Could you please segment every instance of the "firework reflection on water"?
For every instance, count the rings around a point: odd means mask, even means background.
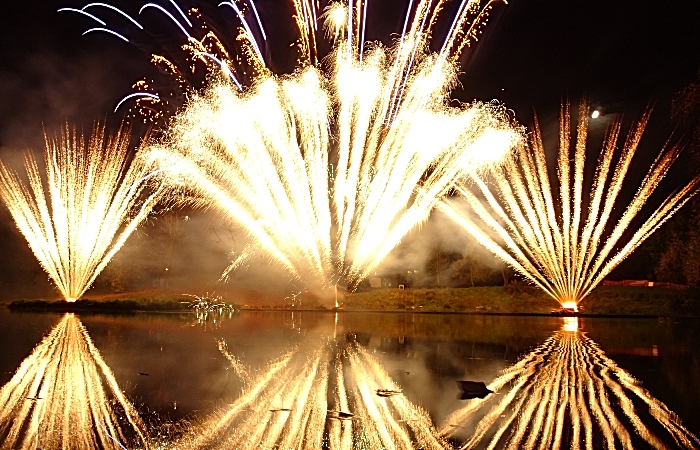
[[[579,328],[578,317],[564,318],[563,328],[503,372],[487,386],[498,394],[481,399],[471,400],[466,406],[450,415],[440,430],[448,437],[458,435],[463,440],[462,449],[486,448],[491,449],[550,449],[571,448],[575,449],[616,448],[632,449],[640,447],[662,449],[672,445],[688,449],[700,448],[700,440],[684,427],[678,417],[648,391],[629,373],[607,357],[603,350]]]
[[[267,366],[265,371],[256,375],[221,344],[220,348],[246,385],[239,399],[193,427],[191,432],[172,446],[179,449],[218,448],[255,449],[261,448],[348,449],[375,449],[380,448],[411,449],[444,449],[450,447],[437,433],[427,412],[409,401],[375,358],[363,347],[353,342],[341,342],[315,337],[313,343],[308,341]],[[387,392],[391,395],[380,396],[377,392]]]
[[[148,441],[146,427],[134,408],[121,391],[110,368],[105,363],[79,319],[72,314],[66,314],[62,319],[22,363],[12,379],[0,389],[0,448],[18,450],[42,449],[47,450],[72,449],[79,450],[100,448],[105,449],[143,448]]]

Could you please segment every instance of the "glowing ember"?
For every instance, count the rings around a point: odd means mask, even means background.
[[[315,1],[294,1],[300,38],[299,68],[292,76],[274,77],[264,66],[251,31],[245,27],[240,32],[255,50],[244,54],[256,74],[250,88],[242,89],[235,76],[220,77],[198,96],[194,94],[182,111],[176,115],[165,139],[149,150],[155,164],[165,169],[166,180],[176,189],[188,188],[198,195],[203,206],[213,206],[244,227],[256,243],[243,254],[247,257],[257,252],[278,263],[316,292],[324,291],[330,296],[338,283],[352,286],[367,276],[413,227],[422,223],[464,170],[474,171],[500,161],[521,136],[511,126],[503,108],[488,104],[450,105],[449,91],[457,82],[455,62],[466,45],[474,39],[492,3],[482,9],[476,1],[463,2],[437,55],[427,53],[430,36],[444,2],[420,1],[407,14],[403,36],[391,51],[378,44],[364,48],[365,3],[361,1],[331,5],[325,13],[329,34],[336,40],[329,71],[321,70],[316,51]],[[205,45],[190,36],[191,48]],[[230,270],[242,263],[237,259]]]
[[[573,309],[625,258],[685,204],[697,191],[700,179],[696,177],[689,184],[670,195],[632,235],[625,244],[620,242],[634,219],[678,157],[679,149],[674,147],[663,150],[652,165],[638,190],[614,226],[609,221],[617,204],[622,185],[649,117],[649,112],[632,127],[618,157],[616,151],[621,125],[618,121],[611,128],[600,154],[590,190],[584,188],[588,110],[585,104],[581,106],[573,156],[570,148],[570,119],[568,104],[561,113],[559,155],[558,159],[559,191],[553,192],[554,184],[550,183],[540,131],[536,125],[532,135],[531,150],[523,146],[519,150],[517,156],[507,162],[502,169],[493,171],[493,185],[489,186],[480,174],[470,174],[469,178],[457,188],[473,211],[462,211],[453,204],[443,204],[440,209],[477,238],[479,242],[558,301]],[[587,205],[582,199],[587,190],[590,194]],[[480,195],[471,191],[474,186]],[[570,166],[573,159],[573,171]]]
[[[574,333],[571,322],[565,320],[564,329],[556,333],[541,345],[506,370],[487,387],[499,394],[469,401],[467,406],[449,416],[440,431],[451,437],[465,427],[473,430],[460,449],[485,448],[545,448],[549,449],[570,448],[616,448],[633,449],[642,446],[661,449],[671,443],[680,448],[698,448],[700,440],[681,425],[677,416],[639,384],[631,375],[606,356],[597,344],[583,333]],[[638,412],[634,404],[643,405]],[[627,430],[634,430],[637,436],[631,435]]]
[[[0,439],[3,448],[22,449],[87,449],[91,448],[114,449],[125,449],[124,445],[137,445],[141,448],[147,441],[145,426],[118,386],[113,374],[102,358],[79,319],[68,313],[22,363],[13,377],[0,391]]]
[[[565,309],[571,310],[577,312],[578,310],[578,305],[573,301],[566,301],[562,303],[562,308]]]
[[[74,301],[81,297],[130,235],[151,210],[163,189],[159,189],[146,196],[144,191],[148,176],[141,159],[136,157],[127,168],[128,136],[123,130],[107,140],[104,136],[104,129],[97,128],[86,143],[82,136],[67,131],[60,141],[47,141],[45,160],[47,176],[44,182],[36,161],[31,155],[27,156],[25,166],[29,180],[28,188],[15,173],[0,162],[0,195],[36,257],[67,301]]]

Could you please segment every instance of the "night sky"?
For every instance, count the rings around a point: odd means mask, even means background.
[[[546,128],[555,120],[561,100],[568,98],[575,104],[584,96],[608,118],[622,114],[628,119],[634,118],[648,105],[654,105],[655,113],[648,129],[649,149],[666,139],[673,128],[668,118],[668,104],[673,94],[695,77],[700,66],[700,0],[680,0],[672,3],[647,0],[512,0],[509,5],[497,3],[480,41],[463,55],[462,87],[453,94],[462,101],[499,99],[516,112],[515,116],[526,125],[531,123],[534,108]],[[97,119],[117,124],[122,116],[111,112],[136,79],[158,75],[149,62],[149,51],[168,47],[175,55],[180,37],[176,28],[152,11],[141,16],[153,34],[142,36],[134,46],[106,34],[81,35],[93,23],[75,14],[55,12],[60,7],[81,7],[86,2],[73,0],[31,0],[6,3],[0,13],[0,159],[15,164],[25,149],[42,150],[44,129],[52,134],[66,124],[88,130]],[[20,280],[48,287],[45,276],[15,230],[4,207],[0,213],[0,291],[17,290]],[[257,0],[257,5],[272,42],[268,50],[277,71],[292,71],[295,56],[287,48],[294,38],[286,0]],[[392,33],[399,33],[408,0],[369,0],[368,38],[389,42]],[[182,0],[180,6],[201,5],[207,19],[220,30],[235,30],[234,14],[217,10],[214,0],[195,3]],[[142,2],[119,1],[114,3],[136,17]],[[457,1],[449,2],[445,12],[456,9]],[[120,23],[114,16],[104,12],[103,16]]]

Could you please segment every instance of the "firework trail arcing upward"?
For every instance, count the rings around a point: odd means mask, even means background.
[[[681,425],[677,416],[639,384],[631,375],[606,356],[595,342],[578,330],[578,318],[566,318],[564,327],[541,345],[506,370],[488,386],[500,394],[473,401],[448,417],[441,431],[447,435],[452,435],[464,425],[472,423],[476,426],[461,448],[516,449],[602,448],[613,449],[620,447],[624,449],[645,448],[664,449],[672,441],[677,447],[691,449],[700,448],[700,440]],[[635,402],[643,405],[640,414],[635,408]],[[665,436],[655,434],[653,430],[664,431]],[[630,435],[627,430],[634,430],[637,435]],[[656,422],[650,430],[649,422]]]
[[[144,424],[117,384],[113,374],[102,358],[80,320],[68,313],[22,363],[13,377],[0,391],[0,448],[17,450],[42,449],[46,450],[99,448],[104,449],[125,449],[124,445],[143,447],[148,440]]]
[[[378,44],[364,48],[365,2],[333,3],[323,16],[335,41],[329,71],[320,69],[316,47],[316,4],[306,0],[294,1],[300,37],[300,66],[292,76],[276,77],[265,68],[257,46],[245,54],[255,74],[251,85],[241,91],[240,84],[228,76],[220,77],[201,93],[191,95],[183,110],[175,116],[164,139],[149,149],[154,164],[165,169],[164,180],[176,189],[188,188],[197,193],[203,206],[213,206],[245,228],[256,244],[247,254],[258,252],[282,266],[316,292],[330,292],[338,283],[352,286],[365,278],[414,226],[421,224],[463,171],[475,171],[501,160],[520,137],[501,106],[478,103],[450,107],[449,91],[457,82],[455,59],[476,35],[492,3],[482,8],[478,1],[464,1],[438,54],[427,53],[432,30],[445,1],[420,0],[407,14],[405,33],[391,51]],[[256,43],[248,25],[241,29],[242,40]],[[206,45],[190,37],[191,51]],[[223,63],[231,58],[216,56]]]
[[[697,191],[700,181],[697,177],[665,199],[662,203],[622,246],[621,241],[624,234],[679,155],[679,147],[665,148],[653,163],[634,196],[614,226],[608,223],[618,202],[623,183],[649,117],[649,111],[632,127],[618,156],[616,151],[621,125],[618,121],[610,128],[599,156],[590,192],[588,204],[584,203],[584,176],[588,119],[588,108],[582,104],[573,152],[571,146],[569,105],[561,113],[558,163],[559,193],[554,192],[548,175],[541,135],[537,125],[532,134],[531,150],[521,146],[514,158],[508,160],[501,169],[492,171],[493,182],[490,186],[484,177],[472,172],[457,188],[475,214],[471,214],[447,203],[440,205],[441,210],[476,237],[484,246],[565,306],[573,308],[623,260],[687,202]]]
[[[439,450],[449,448],[434,428],[427,412],[409,402],[378,362],[362,346],[351,344],[338,344],[315,338],[312,347],[293,351],[268,366],[266,371],[258,376],[251,376],[238,360],[221,347],[224,354],[232,363],[232,367],[243,379],[247,386],[240,397],[224,411],[206,420],[187,437],[171,447],[178,449],[218,448],[253,449],[267,448],[330,449],[375,449],[386,448],[410,450],[416,448]],[[396,394],[386,398],[377,395],[377,389],[392,389]]]
[[[105,138],[103,128],[98,127],[87,142],[75,133],[66,131],[61,140],[47,141],[45,160],[47,176],[43,181],[37,162],[31,155],[27,156],[25,166],[29,182],[27,187],[18,175],[0,163],[0,195],[36,257],[67,301],[75,301],[85,292],[134,230],[149,213],[163,191],[160,187],[149,193],[145,191],[150,176],[138,155],[129,165],[127,159],[129,140],[128,133],[121,129],[114,137]]]

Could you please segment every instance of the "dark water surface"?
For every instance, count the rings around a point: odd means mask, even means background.
[[[200,322],[191,314],[77,315],[123,392],[141,414],[173,421],[184,418],[192,422],[223,412],[272,368],[273,362],[290,357],[272,379],[283,389],[297,390],[292,400],[284,400],[283,392],[260,393],[261,411],[284,414],[312,387],[301,387],[297,381],[309,376],[306,368],[290,373],[292,366],[307,364],[315,354],[329,354],[318,366],[345,373],[345,385],[370,377],[370,394],[353,393],[355,406],[334,406],[333,392],[338,381],[328,381],[328,410],[353,409],[359,425],[360,410],[366,407],[369,418],[374,407],[399,398],[426,411],[437,433],[448,434],[450,444],[464,444],[497,404],[508,404],[501,414],[495,414],[484,441],[472,443],[475,448],[484,447],[500,427],[511,437],[519,432],[518,421],[545,421],[538,434],[555,434],[555,428],[547,429],[546,420],[556,414],[556,407],[526,412],[543,404],[548,394],[567,386],[585,385],[578,399],[584,425],[587,413],[594,431],[593,447],[602,446],[606,434],[591,404],[609,404],[607,424],[619,418],[637,449],[648,446],[623,408],[625,401],[614,392],[620,382],[642,424],[667,445],[685,447],[649,410],[657,408],[644,398],[661,402],[679,417],[687,436],[700,435],[700,321],[681,320],[582,318],[564,328],[564,318],[442,314],[267,312],[242,312]],[[64,315],[48,313],[18,313],[0,309],[0,385],[7,386],[26,357],[62,319]],[[491,403],[461,416],[456,413],[477,400],[459,400],[458,380],[484,381],[487,385],[516,370],[517,374],[498,389]],[[577,439],[574,424],[579,413],[562,412],[563,440]],[[392,413],[400,425],[417,421],[396,405]],[[359,348],[363,359],[354,366],[351,348]],[[376,389],[392,390],[389,397],[376,396]],[[222,340],[235,364],[219,350]],[[613,381],[598,390],[596,383],[604,384],[609,370]],[[638,380],[625,386],[625,372]],[[520,408],[510,425],[507,412]],[[523,382],[519,397],[513,390],[519,379]],[[557,372],[567,372],[569,377],[556,381]],[[413,429],[406,434],[416,442],[418,432]],[[321,427],[327,438],[332,427],[325,425]],[[318,374],[311,378],[310,386],[318,384]],[[539,396],[529,406],[527,396]],[[578,439],[586,446],[584,432]],[[366,394],[364,403],[357,399]],[[255,405],[245,407],[255,412]],[[599,390],[600,398],[592,399]]]

